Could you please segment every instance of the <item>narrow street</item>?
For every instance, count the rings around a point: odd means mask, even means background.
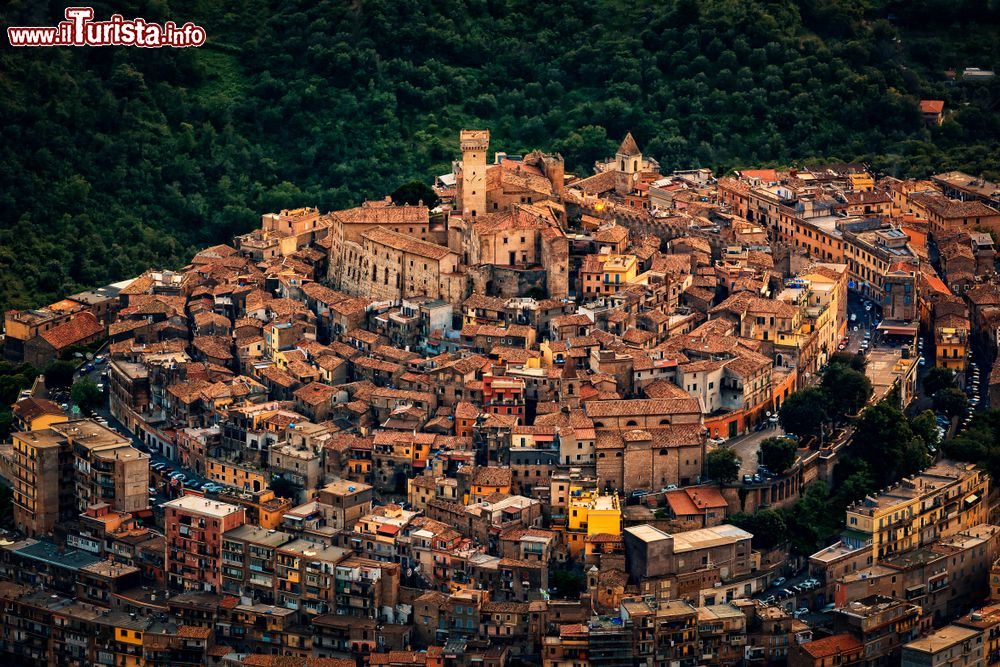
[[[775,424],[773,428],[766,428],[758,432],[753,432],[728,440],[723,446],[733,448],[741,460],[740,479],[746,474],[752,475],[758,471],[758,451],[761,442],[767,438],[782,436],[784,432],[779,425]]]

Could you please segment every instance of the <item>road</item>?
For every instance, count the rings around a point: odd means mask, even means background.
[[[781,436],[785,433],[777,423],[773,428],[767,428],[758,432],[752,432],[748,434],[727,440],[724,446],[733,448],[741,460],[740,479],[747,474],[753,475],[758,470],[758,452],[760,444],[765,438]]]
[[[162,463],[172,468],[174,472],[184,473],[189,483],[200,483],[208,480],[189,469],[182,467],[178,463],[150,450],[140,439],[131,433],[124,425],[111,415],[109,407],[107,390],[105,386],[108,361],[99,354],[93,362],[89,362],[91,370],[85,371],[88,364],[84,364],[77,372],[78,379],[87,376],[104,389],[104,401],[97,411],[97,417],[104,419],[110,428],[131,439],[133,446],[142,451],[150,454],[151,464]],[[160,504],[180,494],[183,487],[179,485],[168,487],[169,481],[157,471],[150,469],[150,486],[156,488],[155,503],[151,504],[156,510]],[[59,402],[66,404],[71,411],[74,407],[69,392],[61,392],[58,397]],[[102,359],[98,363],[96,359]]]

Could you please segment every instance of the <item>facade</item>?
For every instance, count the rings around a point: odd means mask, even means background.
[[[848,507],[846,515],[846,527],[851,536],[847,542],[848,546],[870,546],[873,556],[877,558],[910,550],[985,522],[986,516],[983,500],[988,495],[988,478],[972,464],[963,464],[944,460],[875,497],[869,497]]]
[[[136,512],[148,507],[149,455],[134,449],[129,441],[90,419],[54,423],[43,429],[13,434],[14,492],[14,520],[19,529],[30,535],[50,535],[60,521],[76,517],[92,504],[106,504],[117,511]]]
[[[167,582],[171,587],[187,591],[218,592],[222,590],[222,534],[243,525],[246,513],[243,508],[226,503],[213,501],[199,496],[187,495],[164,504],[165,518],[166,560]]]

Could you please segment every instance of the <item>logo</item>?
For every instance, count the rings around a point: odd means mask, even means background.
[[[69,7],[65,9],[65,20],[60,22],[54,27],[37,26],[29,27],[7,27],[7,33],[10,44],[15,47],[76,46],[134,46],[144,48],[172,47],[176,48],[199,47],[205,43],[206,31],[202,27],[188,22],[179,27],[173,20],[160,25],[141,18],[125,19],[119,14],[112,15],[108,21],[93,21],[94,11],[92,7]]]

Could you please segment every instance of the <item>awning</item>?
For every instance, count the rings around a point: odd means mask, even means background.
[[[971,494],[965,498],[965,503],[970,505],[978,501],[979,497],[975,494]]]
[[[912,324],[914,325],[898,323],[888,324],[883,321],[877,328],[878,330],[890,335],[911,336],[916,336],[918,329],[918,325]]]

